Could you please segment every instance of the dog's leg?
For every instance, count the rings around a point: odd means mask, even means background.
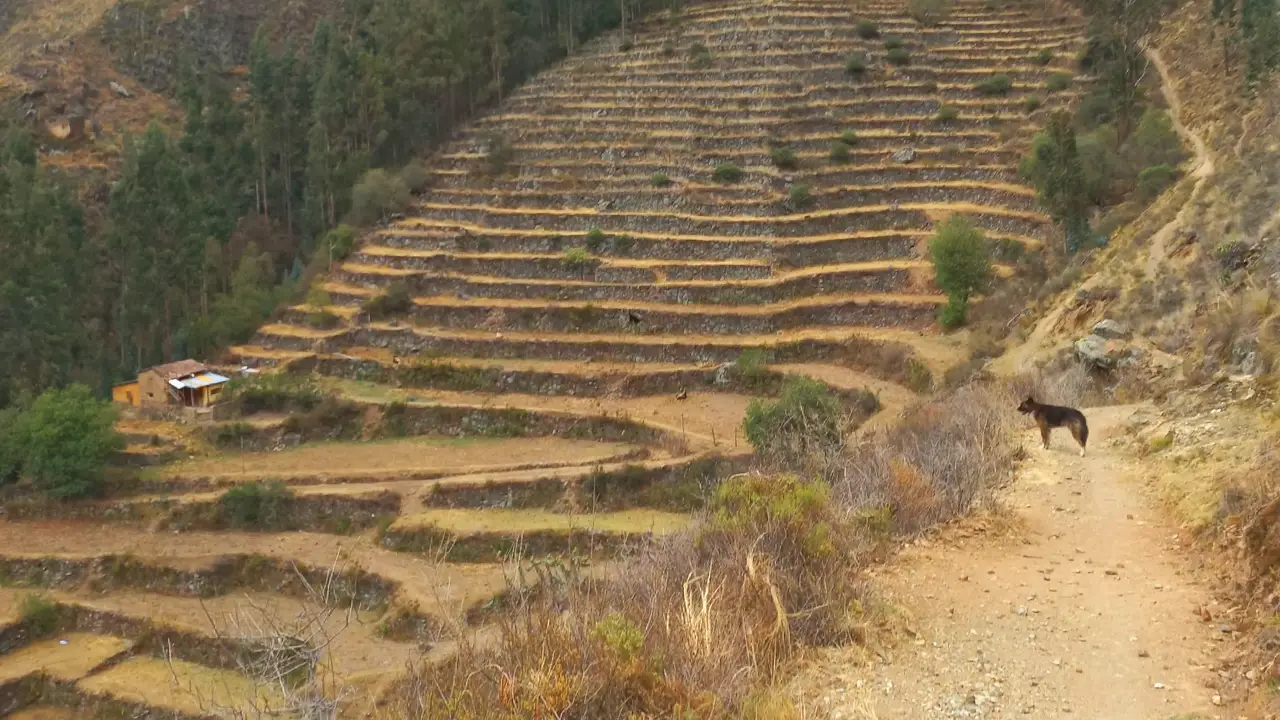
[[[1086,453],[1085,446],[1085,439],[1083,436],[1081,425],[1077,422],[1073,422],[1070,426],[1070,430],[1073,437],[1080,446],[1080,457],[1084,457]]]
[[[1050,427],[1046,424],[1041,424],[1040,428],[1042,439],[1043,447],[1046,451],[1049,449],[1050,439]]]

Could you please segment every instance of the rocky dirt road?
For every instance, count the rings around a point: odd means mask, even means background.
[[[809,708],[836,718],[920,719],[947,718],[1084,718],[1090,720],[1154,720],[1229,717],[1206,684],[1211,678],[1217,627],[1202,620],[1199,609],[1209,604],[1209,591],[1192,577],[1181,559],[1177,532],[1142,492],[1143,463],[1112,444],[1135,407],[1087,410],[1092,432],[1089,455],[1083,459],[1064,429],[1055,431],[1050,450],[1041,450],[1037,431],[1029,427],[1024,446],[1030,454],[1002,501],[1015,517],[1009,532],[978,532],[950,529],[931,541],[919,543],[877,574],[876,584],[891,605],[903,611],[914,634],[869,662],[853,659],[854,650],[838,650],[816,660],[798,682]]]

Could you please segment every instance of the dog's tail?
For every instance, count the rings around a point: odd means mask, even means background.
[[[1077,412],[1072,419],[1071,426],[1072,433],[1082,449],[1086,448],[1089,432],[1086,417],[1081,413]]]

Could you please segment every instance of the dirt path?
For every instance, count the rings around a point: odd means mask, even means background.
[[[1191,195],[1173,219],[1154,234],[1149,242],[1149,254],[1146,269],[1147,278],[1152,278],[1167,255],[1166,248],[1168,241],[1178,229],[1184,226],[1188,213],[1194,208],[1206,182],[1215,172],[1213,160],[1202,138],[1184,125],[1181,119],[1181,104],[1167,66],[1159,52],[1153,48],[1148,48],[1147,55],[1161,76],[1161,91],[1169,107],[1169,114],[1174,128],[1184,142],[1190,145],[1194,154],[1194,165],[1188,177],[1195,179],[1195,185]]]
[[[1174,550],[1176,533],[1141,494],[1138,481],[1144,471],[1141,464],[1108,446],[1134,407],[1089,410],[1093,434],[1090,456],[1081,459],[1063,431],[1058,431],[1048,452],[1041,449],[1034,429],[1024,443],[1030,455],[1005,499],[1022,522],[1014,537],[945,533],[944,538],[912,548],[875,580],[889,602],[906,612],[917,635],[869,666],[851,660],[847,649],[808,670],[799,685],[816,705],[832,710],[832,717],[913,719],[963,717],[1105,718],[1109,720],[1161,720],[1200,710],[1214,718],[1211,690],[1206,689],[1214,646],[1212,626],[1202,623],[1194,610],[1207,602],[1208,591],[1183,570]]]

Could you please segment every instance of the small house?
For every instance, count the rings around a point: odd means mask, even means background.
[[[213,372],[205,365],[193,360],[183,360],[149,368],[140,372],[136,380],[114,386],[112,393],[114,402],[145,408],[183,407],[202,408],[212,405],[230,379]]]

